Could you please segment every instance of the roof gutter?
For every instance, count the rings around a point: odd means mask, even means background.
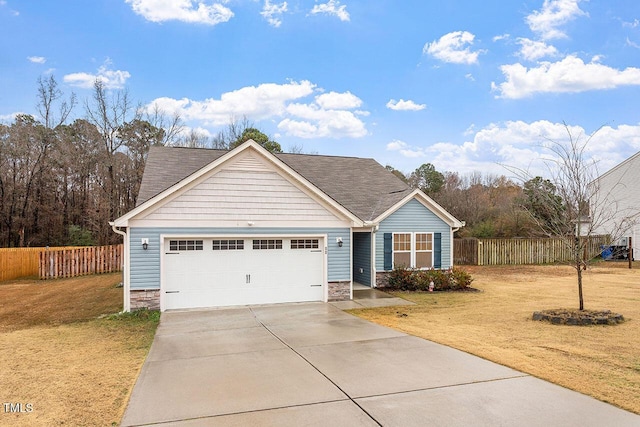
[[[452,232],[457,232],[461,228],[466,226],[466,222],[464,221],[460,221],[461,225],[462,226],[452,229]]]
[[[377,232],[379,228],[379,222],[369,221],[364,221],[363,224],[364,227],[367,227],[372,228],[374,232]]]

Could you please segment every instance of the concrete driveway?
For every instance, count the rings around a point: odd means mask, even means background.
[[[385,328],[347,314],[330,304],[308,303],[212,310],[163,313],[155,339],[132,394],[122,425],[249,426],[537,426],[639,426],[640,417],[594,399],[454,349]]]

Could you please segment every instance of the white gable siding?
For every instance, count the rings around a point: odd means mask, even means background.
[[[614,234],[613,238],[633,237],[635,259],[639,259],[640,249],[640,225],[638,224],[640,211],[640,192],[637,188],[640,178],[640,153],[638,153],[600,177],[597,181],[597,192],[591,202],[593,207],[600,212],[600,216],[606,220],[601,228],[595,231],[599,233]],[[622,221],[628,221],[635,218],[636,224],[631,224],[627,227],[623,226],[621,230],[618,230]]]
[[[252,223],[256,227],[301,226],[345,226],[344,222],[317,201],[279,174],[271,164],[254,153],[246,153],[237,159],[179,194],[169,201],[135,222],[137,226],[169,224],[177,220],[183,225],[188,224],[195,225],[244,227]]]

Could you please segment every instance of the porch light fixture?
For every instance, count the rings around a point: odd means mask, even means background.
[[[148,246],[148,238],[142,238],[141,241],[141,245],[142,243],[143,250],[147,250]]]
[[[338,237],[337,236],[336,241],[339,247],[342,247],[343,245],[343,241],[342,237]]]

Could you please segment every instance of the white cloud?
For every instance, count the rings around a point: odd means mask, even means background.
[[[288,6],[286,1],[280,4],[272,4],[269,0],[265,0],[262,11],[260,13],[269,23],[271,25],[277,28],[281,25],[282,21],[280,16],[286,12],[287,12]]]
[[[588,16],[588,14],[580,9],[579,4],[582,0],[545,0],[540,11],[535,11],[526,17],[526,21],[532,31],[540,36],[543,40],[565,38],[566,34],[558,27],[560,27],[580,16]]]
[[[426,109],[426,104],[417,104],[411,100],[406,100],[400,99],[398,102],[394,99],[390,99],[386,106],[388,108],[392,110],[401,111],[418,111]]]
[[[547,57],[553,57],[558,55],[558,51],[554,46],[546,44],[544,41],[537,41],[531,40],[527,38],[518,38],[518,42],[521,46],[520,52],[518,54],[524,59],[530,61],[535,61],[542,58]]]
[[[26,58],[30,61],[30,62],[39,64],[43,64],[46,62],[46,58],[41,56],[30,56]]]
[[[18,16],[20,15],[19,11],[9,8],[9,13],[13,16]],[[0,6],[8,6],[8,2],[5,0],[0,0]]]
[[[322,109],[351,109],[360,107],[362,104],[362,100],[348,91],[344,93],[331,92],[322,94],[316,97],[316,102]]]
[[[511,37],[510,34],[506,33],[505,34],[494,36],[492,39],[493,42],[495,42],[503,40],[507,40]]]
[[[15,112],[13,113],[6,114],[4,115],[0,114],[0,123],[9,123],[13,122],[18,115],[26,114],[28,113],[20,112]]]
[[[109,89],[118,89],[123,88],[126,82],[132,76],[128,71],[116,70],[111,70],[107,67],[111,66],[111,62],[108,58],[103,65],[98,69],[96,74],[81,72],[68,74],[63,77],[63,81],[69,85],[87,89],[93,87],[96,80],[102,81],[105,87]]]
[[[131,5],[133,10],[137,14],[152,22],[161,22],[175,20],[190,23],[195,23],[211,25],[215,25],[229,21],[234,15],[232,11],[224,5],[225,0],[217,3],[206,4],[204,1],[184,0],[124,0]]]
[[[386,149],[389,151],[396,151],[400,153],[404,157],[412,159],[422,157],[426,157],[427,154],[424,148],[416,147],[409,146],[406,142],[399,140],[394,140],[386,145]]]
[[[483,50],[471,51],[470,46],[474,43],[475,35],[466,31],[456,31],[444,35],[438,40],[424,45],[423,54],[429,54],[442,61],[450,63],[463,64],[472,64],[477,63],[479,54],[484,52]]]
[[[361,106],[362,102],[358,97],[349,92],[342,93],[330,92],[318,95],[305,103],[304,99],[322,90],[309,81],[293,82],[283,84],[267,83],[256,86],[250,86],[222,94],[220,99],[208,99],[200,101],[187,99],[159,98],[151,102],[147,107],[157,104],[162,110],[172,113],[177,111],[186,121],[199,121],[205,125],[222,126],[228,124],[231,118],[245,116],[251,120],[277,120],[279,131],[299,138],[319,138],[324,137],[337,138],[346,137],[357,138],[367,135],[366,125],[358,116],[366,116],[369,112],[358,110],[350,111]]]
[[[307,96],[313,93],[315,89],[315,85],[308,81],[281,84],[267,83],[256,86],[248,86],[234,91],[223,93],[219,99],[208,98],[202,101],[186,99],[159,98],[153,101],[149,105],[156,103],[165,111],[178,111],[187,120],[194,120],[201,121],[207,125],[219,126],[229,124],[229,118],[246,116],[253,120],[261,120],[275,116],[279,116],[285,113],[287,103]]]
[[[310,14],[323,14],[330,15],[338,17],[342,21],[350,21],[350,16],[346,9],[346,5],[340,5],[340,1],[336,0],[330,0],[326,3],[314,5],[313,9],[311,10]]]
[[[304,104],[297,103],[291,104],[287,107],[287,113],[292,117],[285,119],[279,123],[278,128],[289,135],[304,138],[316,138],[325,137],[338,138],[342,137],[359,138],[367,135],[365,124],[357,116],[354,112],[342,109],[325,109],[316,103]]]
[[[529,123],[521,121],[510,121],[503,123],[493,123],[475,132],[472,140],[457,144],[450,142],[439,142],[425,148],[413,148],[413,152],[421,150],[429,160],[440,171],[453,171],[463,174],[478,171],[510,176],[509,168],[518,168],[534,175],[548,176],[548,169],[542,159],[551,157],[551,152],[543,147],[551,141],[563,143],[567,141],[568,135],[564,124],[542,120]],[[640,150],[640,124],[636,125],[621,125],[617,127],[604,126],[594,134],[586,150],[586,158],[595,160],[601,174]],[[582,126],[570,125],[569,129],[573,137],[586,138],[595,130],[587,131]],[[407,148],[397,146],[396,150]]]
[[[627,37],[626,40],[626,44],[631,47],[635,48],[640,49],[640,44],[636,43],[632,41]]]
[[[623,70],[618,70],[601,64],[594,60],[586,64],[578,57],[571,55],[558,62],[541,62],[538,67],[528,69],[519,63],[500,66],[506,81],[497,85],[492,82],[492,88],[500,93],[497,97],[515,99],[527,97],[537,93],[565,93],[595,90],[611,89],[627,85],[640,85],[640,68],[629,67]]]
[[[636,28],[640,26],[640,20],[638,19],[634,19],[634,21],[630,22],[623,21],[622,25],[624,26],[622,27],[635,28]]]

